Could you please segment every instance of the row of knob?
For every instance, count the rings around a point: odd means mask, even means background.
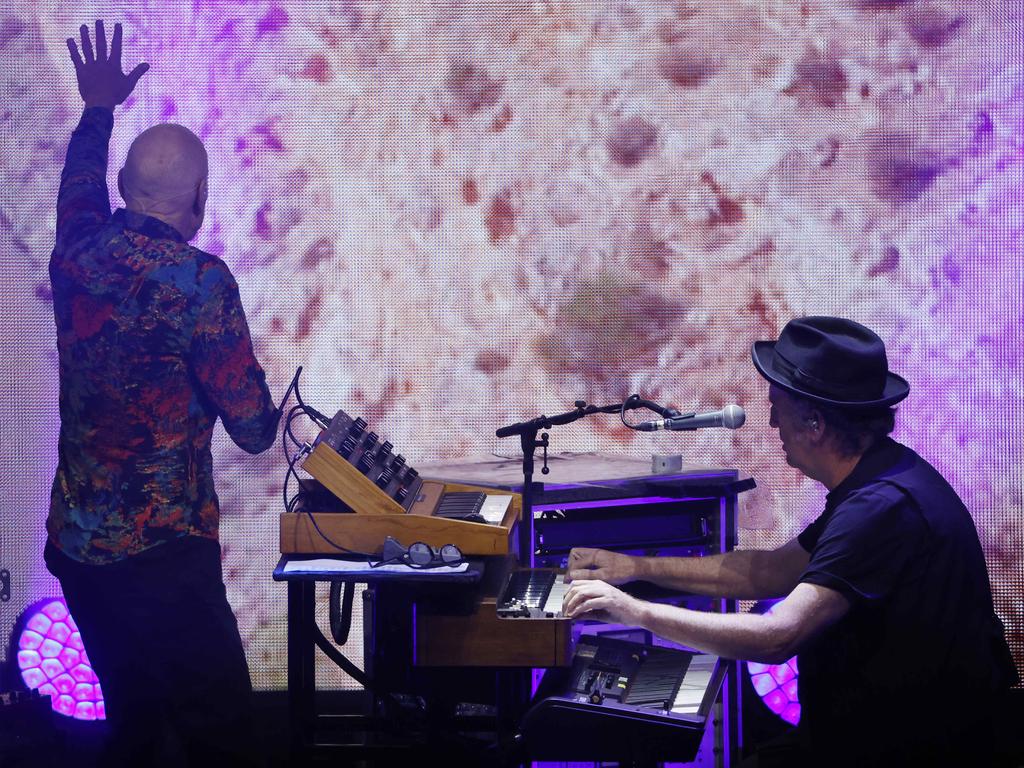
[[[338,449],[340,455],[349,460],[357,453],[357,448],[362,450],[354,464],[358,470],[369,477],[381,488],[390,493],[397,502],[402,503],[407,499],[419,472],[406,464],[406,459],[400,454],[393,454],[394,445],[386,440],[378,445],[380,439],[378,434],[372,431],[367,431],[368,425],[364,419],[357,417],[350,426]]]

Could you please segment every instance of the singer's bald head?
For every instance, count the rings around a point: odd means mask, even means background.
[[[140,134],[131,145],[119,178],[119,187],[128,209],[160,219],[175,227],[188,239],[194,236],[202,221],[206,199],[208,160],[202,141],[183,125],[164,123],[152,127]]]

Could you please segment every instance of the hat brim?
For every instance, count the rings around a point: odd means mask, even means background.
[[[908,382],[896,374],[888,372],[882,398],[869,401],[848,401],[832,399],[804,390],[790,378],[773,368],[775,341],[757,341],[752,345],[751,356],[754,366],[762,377],[786,391],[816,402],[831,406],[852,409],[867,409],[891,406],[907,397],[910,388]]]

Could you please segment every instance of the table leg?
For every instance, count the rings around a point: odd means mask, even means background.
[[[290,735],[290,751],[293,759],[300,760],[313,743],[316,716],[315,705],[315,673],[314,644],[313,640],[315,581],[288,581],[287,646],[288,668],[288,700]]]

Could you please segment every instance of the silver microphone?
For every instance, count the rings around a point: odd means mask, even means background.
[[[710,427],[721,427],[731,429],[737,429],[745,423],[745,413],[742,407],[731,403],[720,410],[707,413],[686,415],[678,417],[640,423],[633,428],[641,431],[674,430],[672,431],[693,430]]]

